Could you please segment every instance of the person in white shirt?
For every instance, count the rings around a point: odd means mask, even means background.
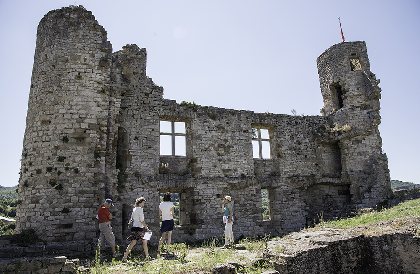
[[[144,236],[147,231],[149,231],[148,227],[145,221],[144,214],[143,210],[145,202],[145,197],[141,197],[136,199],[135,203],[131,217],[130,222],[132,222],[131,235],[127,238],[130,242],[126,250],[122,259],[124,261],[126,261],[133,247],[136,245],[137,241],[142,241],[144,251],[146,260],[150,259],[148,251],[148,240],[144,239]]]
[[[160,203],[159,207],[159,211],[162,222],[160,230],[162,234],[161,237],[159,241],[158,250],[158,254],[160,254],[162,244],[166,239],[166,244],[170,245],[171,241],[171,238],[172,232],[174,228],[174,221],[173,217],[174,213],[174,205],[171,201],[171,194],[169,193],[165,193],[163,198],[163,202]]]

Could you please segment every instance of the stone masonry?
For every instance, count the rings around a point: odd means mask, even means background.
[[[160,193],[168,191],[180,194],[180,224],[174,231],[175,241],[194,241],[222,235],[221,212],[221,198],[231,194],[235,203],[234,235],[253,236],[268,234],[279,235],[305,227],[321,218],[328,219],[345,215],[358,208],[374,207],[383,203],[391,193],[387,159],[381,148],[379,103],[380,95],[379,81],[371,71],[365,42],[345,42],[333,46],[320,55],[317,61],[322,95],[324,100],[323,116],[302,116],[266,113],[201,106],[191,103],[179,103],[163,98],[163,88],[156,85],[146,74],[146,50],[134,45],[128,45],[114,53],[103,27],[99,25],[92,14],[81,6],[71,6],[49,12],[39,23],[23,148],[17,217],[17,232],[27,229],[34,229],[42,239],[48,242],[84,242],[88,246],[95,242],[97,235],[96,212],[103,199],[110,196],[115,201],[113,225],[116,236],[120,240],[128,234],[127,223],[134,199],[142,195],[146,198],[145,215],[150,228],[158,235]],[[181,135],[172,134],[168,138],[186,143],[175,149],[185,150],[184,154],[160,155],[162,135],[161,121],[186,128]],[[270,218],[263,221],[261,189],[268,192]]]

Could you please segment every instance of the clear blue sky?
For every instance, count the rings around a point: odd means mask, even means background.
[[[84,1],[78,0],[64,1],[42,0],[33,1],[11,0],[0,0],[0,121],[2,130],[0,136],[0,186],[17,185],[34,53],[37,26],[42,17],[50,10],[70,5],[82,5],[93,13],[98,21],[108,31],[108,38],[116,52],[125,44],[132,43],[147,48],[148,56],[147,74],[159,85],[164,87],[164,97],[179,101],[193,101],[198,104],[266,112],[290,114],[293,108],[298,114],[319,115],[322,104],[315,59],[326,49],[340,41],[339,29],[337,17],[341,16],[345,35],[347,41],[365,40],[367,44],[372,70],[381,81],[382,94],[381,107],[382,123],[380,127],[384,151],[388,155],[391,178],[420,183],[419,146],[420,132],[420,73],[420,1],[360,1],[300,1],[194,0],[112,1],[96,0]]]

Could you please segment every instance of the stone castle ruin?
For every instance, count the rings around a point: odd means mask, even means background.
[[[123,240],[128,231],[127,223],[135,197],[144,196],[147,200],[145,208],[146,221],[157,234],[159,225],[158,205],[161,193],[169,191],[179,198],[179,225],[174,232],[175,241],[194,241],[222,235],[221,212],[221,201],[224,195],[231,195],[235,202],[235,235],[254,236],[267,234],[280,235],[308,226],[320,218],[329,219],[345,215],[359,208],[377,206],[387,199],[391,193],[387,157],[382,151],[382,144],[378,126],[380,122],[380,93],[379,82],[371,71],[365,42],[345,42],[332,46],[318,57],[317,63],[324,105],[321,116],[302,116],[266,113],[201,106],[191,103],[179,103],[163,98],[163,88],[156,85],[146,74],[146,50],[130,44],[113,53],[105,30],[90,12],[81,7],[70,6],[50,12],[39,22],[22,157],[16,232],[34,228],[40,238],[48,242],[78,242],[90,245],[97,240],[97,208],[105,198],[111,197],[115,200],[113,228],[118,239]]]

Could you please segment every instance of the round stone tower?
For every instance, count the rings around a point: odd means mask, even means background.
[[[324,102],[323,114],[329,114],[334,113],[339,110],[357,107],[361,107],[367,103],[379,103],[380,89],[378,87],[376,82],[368,83],[372,80],[376,80],[374,75],[370,70],[370,65],[367,53],[366,43],[362,41],[356,42],[346,42],[335,45],[331,47],[318,57],[317,61],[321,90]],[[379,104],[374,105],[369,107],[379,109]],[[375,97],[371,96],[375,93]]]
[[[97,207],[106,194],[110,194],[106,176],[105,154],[107,147],[108,115],[109,111],[110,69],[112,50],[111,44],[107,40],[107,34],[103,27],[98,24],[93,15],[82,7],[71,6],[49,12],[39,23],[30,92],[21,164],[21,176],[19,182],[19,203],[17,211],[17,232],[27,229],[34,229],[40,238],[47,241],[73,241],[95,239],[96,235],[95,219]]]
[[[341,176],[341,182],[349,184],[352,203],[357,207],[373,207],[381,204],[391,193],[389,173],[386,155],[382,153],[382,140],[378,129],[381,119],[379,111],[381,91],[378,85],[379,81],[371,71],[365,42],[359,41],[357,42],[344,42],[331,47],[318,57],[317,61],[321,90],[324,102],[324,106],[321,112],[331,118],[331,125],[332,141],[338,144],[340,150],[342,171]]]

